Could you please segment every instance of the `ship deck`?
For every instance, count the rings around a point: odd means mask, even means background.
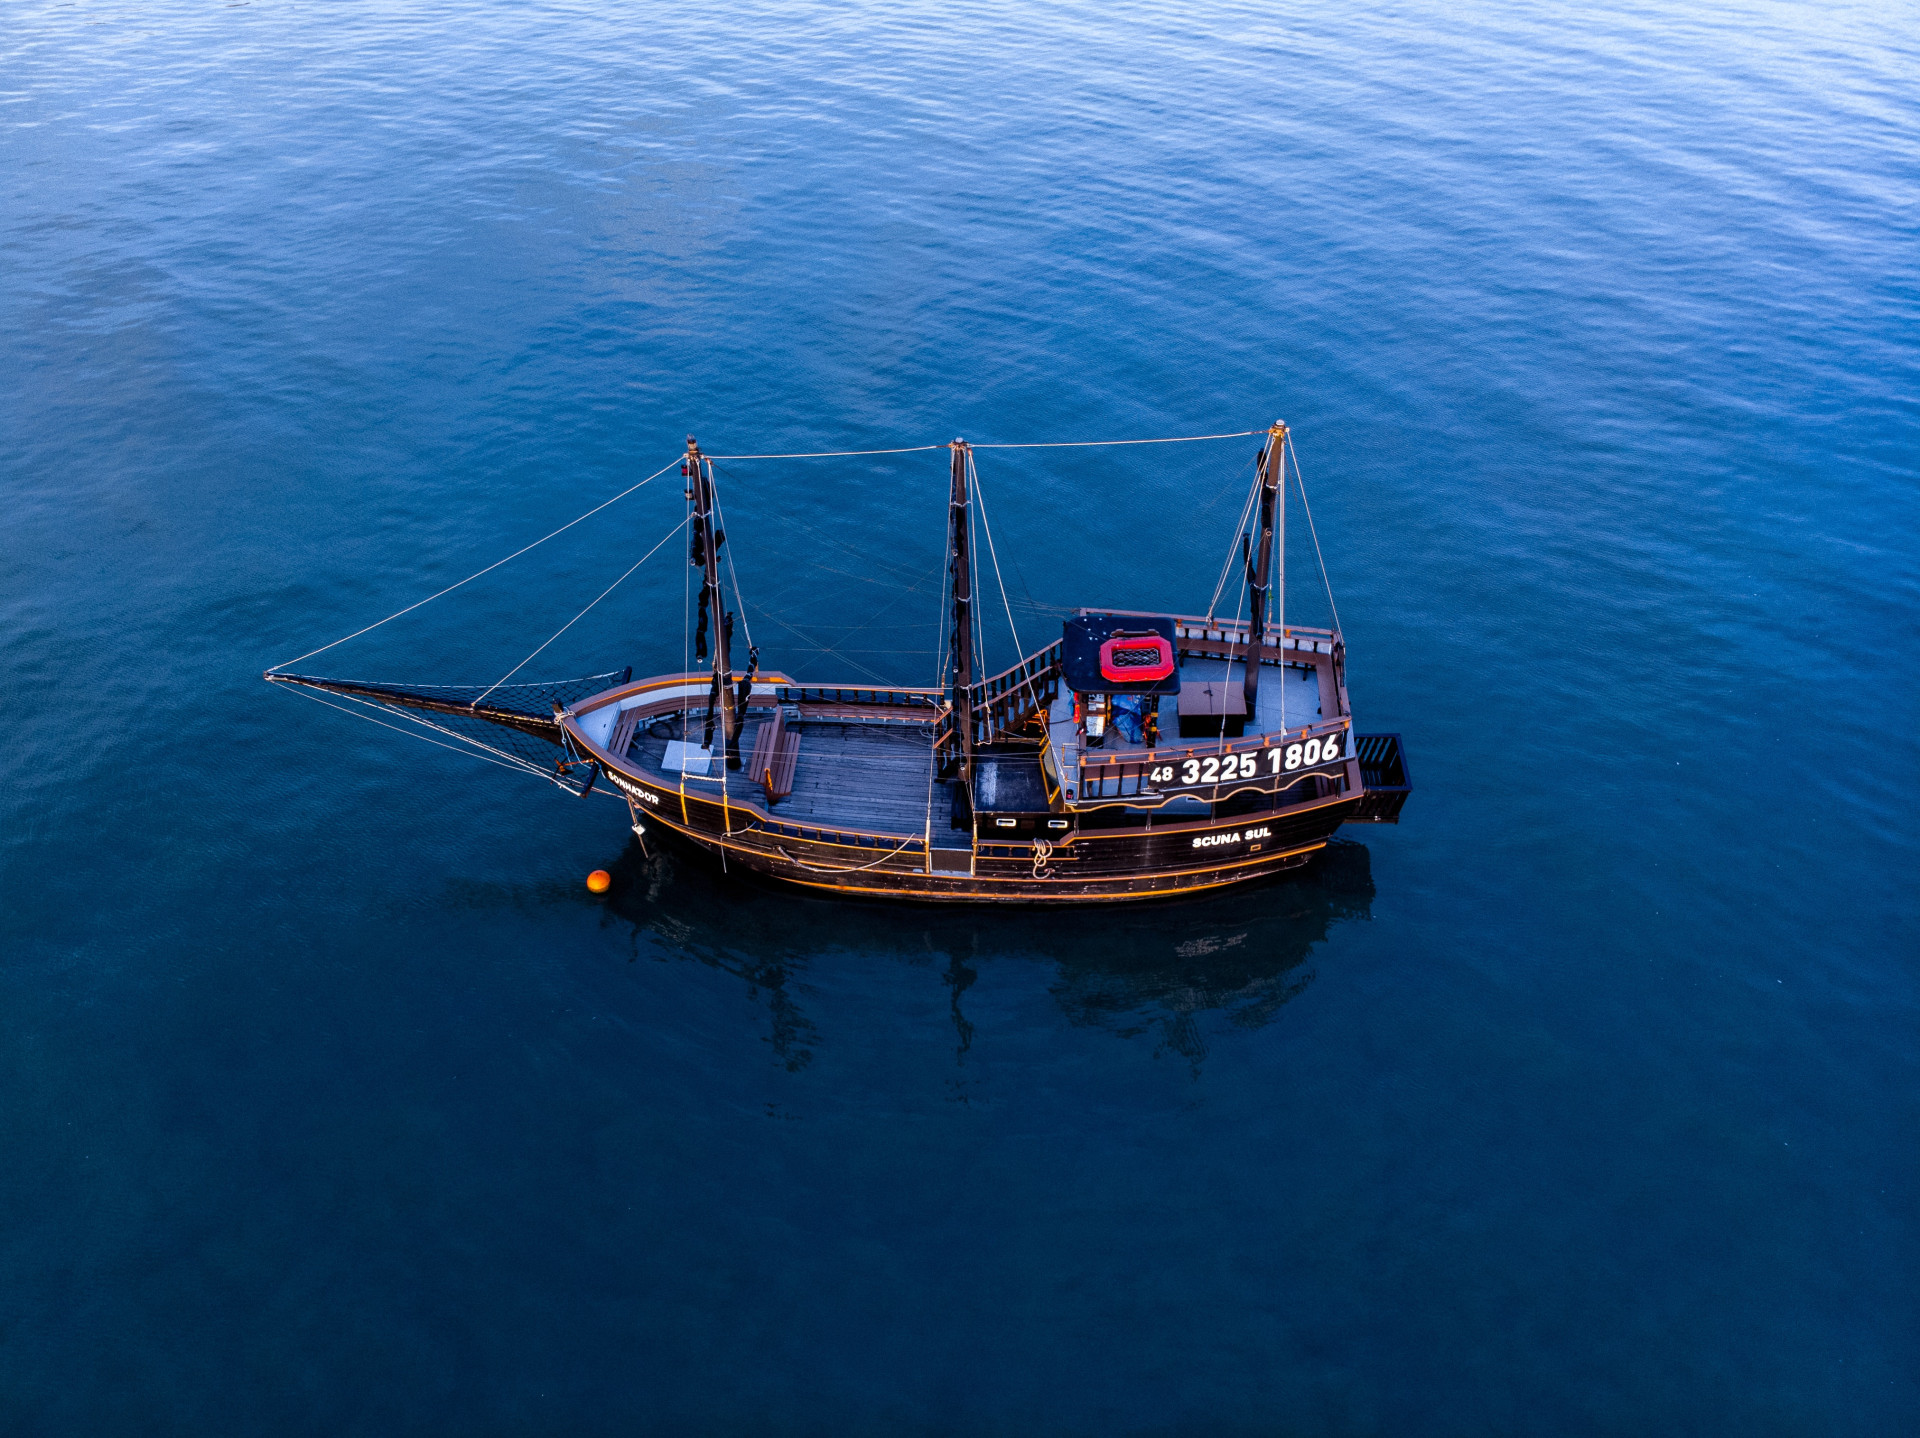
[[[1249,738],[1318,723],[1324,716],[1320,668],[1310,661],[1289,661],[1284,668],[1271,664],[1263,665],[1255,712],[1245,725],[1244,737]],[[1245,671],[1244,663],[1201,657],[1183,657],[1177,674],[1181,682],[1216,681],[1241,684]],[[1075,745],[1074,694],[1063,688],[1049,709],[1048,720],[1051,742],[1056,750],[1063,752]],[[1179,744],[1177,695],[1159,696],[1160,749]],[[1130,743],[1116,727],[1111,729],[1099,753],[1149,752],[1145,743]]]
[[[802,736],[790,793],[768,807],[763,791],[744,770],[726,774],[727,793],[766,809],[777,822],[857,832],[917,836],[930,827],[934,846],[967,845],[968,835],[952,828],[953,793],[950,784],[935,782],[931,728],[928,724],[815,713],[786,727]],[[1244,729],[1248,738],[1314,724],[1323,718],[1322,669],[1310,661],[1264,668],[1256,710]],[[667,746],[680,730],[678,715],[670,713],[640,727],[624,757],[666,789],[678,789],[682,775],[666,767]],[[1182,682],[1213,680],[1238,685],[1244,673],[1243,664],[1190,655],[1179,666]],[[1049,708],[1048,721],[1056,753],[1071,754],[1076,738],[1072,692],[1063,690]],[[1160,749],[1180,743],[1176,695],[1159,700]],[[739,740],[742,755],[752,755],[761,727],[772,721],[765,711],[750,711]],[[1145,744],[1129,743],[1116,726],[1099,752],[1111,756],[1147,751]],[[687,774],[687,793],[715,796],[721,785],[717,767],[712,775]],[[687,716],[686,732],[698,734],[701,716],[697,709]]]
[[[934,782],[931,730],[925,725],[810,719],[787,727],[802,736],[790,794],[774,803],[769,812],[778,821],[860,831],[920,835],[927,825],[931,797],[934,844],[939,848],[951,829],[951,786]],[[648,728],[637,735],[627,758],[651,773],[664,788],[678,788],[680,774],[664,767],[668,739]],[[727,789],[765,807],[765,795],[742,770],[726,775]],[[741,728],[740,751],[750,756],[764,719],[750,719]],[[711,777],[687,775],[688,793],[719,790],[718,773]]]

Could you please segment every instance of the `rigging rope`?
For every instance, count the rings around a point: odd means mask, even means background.
[[[878,653],[924,653],[918,650],[869,651],[851,650],[845,647],[846,639],[871,627],[908,597],[919,592],[934,575],[939,572],[946,561],[942,559],[924,573],[914,578],[914,582],[896,593],[893,599],[883,607],[870,613],[869,618],[857,625],[826,626],[845,635],[838,646],[818,645],[820,651],[842,656],[861,652]],[[756,604],[754,608],[771,617],[772,612],[767,606]],[[783,621],[775,620],[797,634],[802,633]],[[881,677],[868,670],[868,674],[877,679]],[[811,639],[816,636],[802,635]],[[880,680],[885,684],[892,681]]]
[[[1186,443],[1238,438],[1265,433],[1264,429],[1221,434],[1160,438],[1067,442],[987,443],[972,445],[973,449],[1016,449],[1119,446],[1128,445]]]
[[[754,647],[750,623],[746,614],[746,606],[742,596],[733,559],[733,549],[730,544],[723,548],[733,586],[746,640],[750,650]],[[717,486],[712,490],[716,521],[721,536],[726,536],[726,525],[723,508],[719,499]]]
[[[1308,524],[1328,599],[1335,633],[1342,632],[1330,583],[1304,487],[1304,483],[1298,463],[1297,454],[1289,434],[1287,449],[1292,453],[1296,485],[1301,495],[1303,508]]]
[[[970,542],[968,546],[969,572],[969,609],[973,634],[973,654],[976,670],[986,669],[986,650],[984,638],[984,606],[980,600],[980,583],[978,563],[979,544]],[[969,484],[967,491],[967,507],[969,514],[978,506],[977,488]]]
[[[459,748],[411,731],[364,712],[357,708],[351,709],[323,698],[302,686],[281,686],[293,688],[301,695],[325,706],[434,745],[491,763],[545,777],[545,771],[503,751],[492,749],[468,738],[432,725],[426,725],[474,747],[470,748]],[[354,698],[355,703],[365,708],[388,708],[371,702]],[[485,754],[475,752],[476,749],[486,749]],[[502,756],[498,758],[489,758],[489,754]]]
[[[890,680],[852,659],[838,649],[825,645],[817,645],[819,651],[832,654],[874,680],[882,687],[891,687]],[[817,642],[817,636],[809,634],[771,612],[761,608],[764,617],[801,638]]]
[[[609,594],[685,527],[684,520],[672,529],[652,548],[584,608],[505,675],[471,702],[475,706],[502,685],[547,647]]]
[[[799,459],[911,453],[946,448],[943,444],[898,448],[846,451],[770,454],[707,455],[709,459],[737,461],[744,460]]]
[[[664,467],[606,501],[519,550],[430,596],[329,644],[271,667],[269,673],[285,668],[345,643],[431,602],[505,564],[562,533],[663,475],[679,462],[677,458]]]
[[[1019,449],[1096,447],[1128,445],[1186,443],[1246,437],[1267,432],[1263,429],[1219,434],[1157,438],[1090,441],[975,444],[973,449]],[[730,461],[800,459],[915,453],[947,448],[945,443],[901,448],[797,453],[778,453],[708,456],[713,459]]]
[[[349,708],[326,699],[302,686],[292,686],[303,696],[327,707],[441,748],[552,782],[557,782],[554,773],[519,756],[426,720],[413,713],[374,701],[350,695],[340,695],[359,707]],[[362,710],[382,710],[472,747],[458,747],[388,722]],[[606,790],[596,790],[610,797],[619,797]]]
[[[1229,550],[1207,610],[1207,621],[1212,624],[1220,597],[1224,590],[1236,553],[1247,529],[1248,521],[1252,514],[1261,484],[1261,477],[1256,469],[1253,483],[1238,519],[1229,543]]]
[[[383,680],[354,680],[365,685],[427,693],[434,697],[450,698],[461,695],[464,691],[481,689],[476,685],[426,684],[411,680]],[[578,680],[523,681],[517,684],[495,685],[494,689],[521,690],[525,689],[546,690],[603,679],[616,679],[621,670],[609,670],[600,674],[585,676]],[[538,706],[518,711],[543,720],[550,716]],[[581,691],[582,695],[595,693],[606,685]],[[297,681],[304,676],[286,676]],[[463,698],[462,702],[477,702]]]
[[[984,500],[984,494],[970,453],[967,462],[981,519],[982,527],[985,533],[997,583],[1001,593],[1015,649],[1016,663],[1025,658],[1026,652],[1019,638],[997,557]]]
[[[990,556],[1014,643],[1015,666],[1022,664],[1028,656],[1019,638],[1010,603],[998,563],[990,525],[984,501],[984,492],[979,482],[970,452],[967,459],[968,470],[973,482],[971,491],[977,502]],[[1031,692],[1038,678],[1036,673],[1027,675],[1017,686],[1010,686],[1006,692],[1010,695],[1018,688],[1026,688]]]
[[[906,566],[881,559],[789,513],[776,519],[781,529],[799,531],[814,536],[818,544],[839,549],[852,557],[871,570],[883,571],[899,579],[913,578]],[[821,563],[817,560],[808,560],[810,567],[856,579],[863,583],[884,585],[887,581],[867,573],[856,574]],[[804,576],[796,575],[792,584],[767,600],[769,604],[776,602],[787,593],[808,586]],[[719,471],[731,480],[734,476],[728,471]]]
[[[1227,648],[1226,672],[1224,682],[1227,691],[1231,692],[1233,680],[1233,658],[1237,644],[1237,635],[1242,611],[1248,596],[1248,585],[1239,586],[1234,623],[1235,638],[1229,641]],[[1227,714],[1224,693],[1221,708],[1221,731],[1216,753],[1225,754],[1227,746]],[[1242,661],[1243,675],[1248,663],[1257,664],[1259,638],[1249,633],[1251,657]],[[1245,713],[1243,707],[1244,721],[1257,723],[1257,713]],[[1282,671],[1282,700],[1284,706],[1284,665]]]

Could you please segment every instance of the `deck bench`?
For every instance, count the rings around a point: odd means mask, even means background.
[[[798,732],[787,729],[784,710],[776,708],[770,718],[762,723],[757,733],[748,768],[750,776],[765,789],[769,806],[791,794],[801,736]]]
[[[632,744],[641,716],[640,708],[636,706],[624,710],[620,713],[612,731],[607,748],[609,753],[616,759],[624,759]]]

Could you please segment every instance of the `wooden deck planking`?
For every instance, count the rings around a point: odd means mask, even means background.
[[[792,795],[774,808],[782,819],[905,833],[922,830],[926,823],[930,773],[933,761],[930,733],[925,730],[902,730],[860,725],[810,722],[805,724]]]
[[[916,835],[926,826],[930,771],[932,766],[931,735],[927,729],[812,721],[799,725],[801,740],[792,792],[769,809],[772,818],[784,822]],[[667,741],[642,731],[634,744],[632,759],[661,776],[661,783],[676,787],[680,776],[662,769]],[[728,776],[728,789],[765,809],[765,791],[742,770]],[[944,785],[933,785],[937,823],[948,824],[951,800]],[[743,726],[741,752],[751,754],[761,720]],[[711,793],[717,786],[695,780],[688,789]]]

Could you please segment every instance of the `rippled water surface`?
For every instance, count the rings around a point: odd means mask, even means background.
[[[419,5],[23,3],[0,35],[0,1120],[0,1433],[1905,1434],[1920,1428],[1920,1074],[1914,914],[1920,409],[1920,31],[1912,6]],[[631,846],[623,813],[328,711],[257,676],[493,561],[666,463],[690,429],[717,453],[1205,433],[1293,424],[1344,629],[1361,728],[1403,732],[1418,787],[1401,827],[1360,830],[1300,879],[1187,905],[1032,916],[846,906],[772,891]],[[823,677],[931,677],[945,468],[930,454],[722,468],[747,617],[769,664]],[[1175,449],[983,452],[979,465],[1017,622],[1042,635],[1061,605],[1204,606],[1252,453],[1250,441]],[[668,479],[473,585],[311,662],[359,678],[487,683],[552,633],[679,517]],[[647,565],[540,657],[541,677],[680,663],[683,565]],[[1325,604],[1296,526],[1290,614]]]

